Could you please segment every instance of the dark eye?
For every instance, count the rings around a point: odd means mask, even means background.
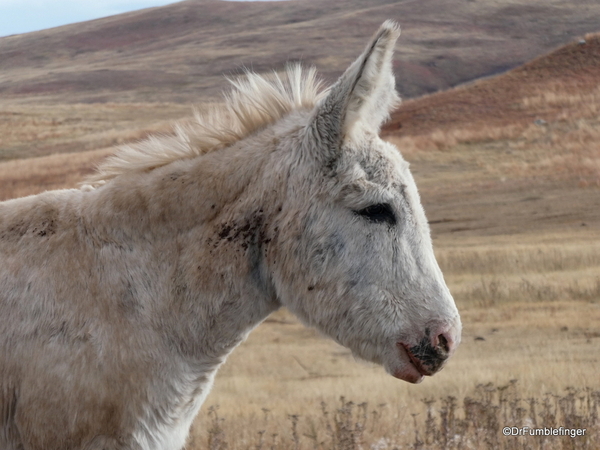
[[[354,212],[359,215],[374,223],[387,223],[390,225],[396,225],[396,218],[394,213],[390,205],[386,203],[378,204],[371,205],[363,209],[355,211]]]

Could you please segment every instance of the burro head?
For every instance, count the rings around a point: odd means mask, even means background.
[[[358,357],[381,364],[393,376],[412,383],[417,383],[440,370],[459,344],[461,335],[460,316],[434,256],[429,228],[409,166],[397,148],[379,137],[380,126],[398,102],[392,68],[392,53],[400,31],[394,23],[386,21],[378,31],[361,56],[351,65],[306,118],[305,124],[295,135],[296,156],[289,161],[287,190],[281,212],[275,225],[278,245],[270,247],[268,258],[274,284],[280,301],[307,324],[315,327],[352,351]]]

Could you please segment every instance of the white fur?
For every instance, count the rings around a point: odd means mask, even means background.
[[[359,58],[329,90],[319,91],[314,72],[293,68],[281,78],[252,75],[237,83],[224,109],[173,136],[159,137],[122,149],[102,166],[85,189],[56,191],[0,203],[0,449],[60,450],[71,449],[182,449],[191,424],[210,389],[218,367],[248,333],[278,307],[286,306],[303,321],[351,349],[357,356],[382,364],[390,374],[414,383],[438,370],[460,340],[460,318],[433,254],[428,226],[409,167],[395,147],[376,136],[381,124],[397,100],[391,67],[392,51],[399,32],[393,23],[385,22]],[[364,209],[383,203],[394,215],[382,220],[364,213]],[[417,371],[421,349],[436,357]]]

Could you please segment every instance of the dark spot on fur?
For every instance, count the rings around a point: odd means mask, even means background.
[[[248,222],[239,228],[239,230],[237,234],[236,232],[236,237],[241,234],[247,234],[251,227],[251,222]]]
[[[247,260],[251,279],[264,290],[268,288],[265,278],[264,259],[266,255],[266,251],[265,246],[272,240],[265,231],[264,220],[264,209],[261,208],[256,211],[249,214],[241,220],[233,222],[229,222],[222,225],[218,233],[219,240],[214,244],[214,248],[223,243],[232,243],[238,245]]]
[[[56,225],[55,220],[51,219],[49,220],[45,220],[41,223],[40,230],[36,229],[33,231],[38,233],[36,234],[41,237],[54,235],[56,232]]]
[[[57,230],[57,226],[55,218],[57,212],[51,209],[47,215],[51,217],[44,218],[41,222],[33,221],[27,221],[23,219],[19,220],[12,224],[8,225],[4,231],[0,230],[0,239],[5,240],[18,240],[27,235],[42,237],[53,236]]]
[[[221,240],[226,240],[230,242],[237,240],[244,249],[248,248],[249,243],[256,237],[257,238],[256,242],[262,242],[264,239],[263,222],[264,220],[261,208],[260,211],[252,214],[244,220],[237,223],[227,223],[222,225],[218,235]]]
[[[315,286],[311,286],[313,285],[309,286],[308,286],[307,290],[310,291],[314,290]]]
[[[224,239],[226,239],[229,235],[233,228],[230,224],[223,224],[222,228],[221,229],[218,234],[219,238]]]

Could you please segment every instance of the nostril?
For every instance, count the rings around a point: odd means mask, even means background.
[[[440,349],[445,353],[449,353],[450,351],[450,345],[447,338],[442,334],[440,334],[437,339],[438,339],[438,346],[437,344],[438,349]]]

